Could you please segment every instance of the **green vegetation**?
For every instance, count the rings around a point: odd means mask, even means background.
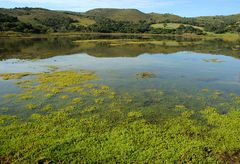
[[[240,28],[239,23],[240,19],[240,15],[206,17],[186,18],[170,14],[161,14],[153,13],[147,14],[135,9],[96,9],[85,12],[86,13],[70,12],[54,11],[38,8],[15,8],[13,9],[0,9],[0,31],[10,31],[26,33],[35,33],[39,34],[42,33],[65,32],[76,32],[91,33],[95,32],[106,33],[142,33],[165,34],[178,34],[193,33],[199,35],[203,35],[209,32],[220,34],[229,32],[230,33],[240,33]]]
[[[151,72],[144,72],[140,73],[137,73],[137,77],[140,78],[144,79],[149,78],[154,78],[155,76],[155,74]]]
[[[0,16],[3,15],[7,15],[13,18],[9,19],[15,18],[14,22],[7,20],[1,21],[0,31],[13,31],[27,33],[35,33],[39,34],[40,33],[59,32],[74,31],[78,31],[84,29],[86,25],[87,26],[94,23],[95,21],[79,14],[77,13],[62,12],[58,11],[53,11],[45,9],[37,8],[16,8],[12,9],[0,9]]]
[[[212,90],[206,87],[194,90],[195,94],[175,88],[167,90],[161,89],[138,88],[127,91],[117,91],[99,81],[100,77],[92,71],[61,70],[57,67],[52,65],[45,65],[47,73],[8,73],[0,74],[1,80],[12,80],[2,82],[15,84],[19,91],[0,96],[4,107],[0,107],[0,163],[240,163],[240,96],[234,93],[227,93],[216,90]],[[1,40],[0,54],[2,59],[15,58],[32,59],[36,60],[62,54],[69,54],[83,52],[96,57],[123,56],[131,57],[146,53],[171,53],[181,51],[189,51],[222,54],[238,57],[240,48],[239,43],[239,15],[215,17],[184,18],[169,14],[146,14],[134,9],[119,10],[115,9],[98,9],[82,13],[55,11],[36,8],[16,8],[14,9],[0,9],[0,31],[5,35],[23,36],[18,33],[53,34],[54,38],[44,34],[40,36],[30,34],[28,39],[17,38]],[[135,81],[143,83],[156,80],[156,75],[151,72],[133,72],[133,78],[144,79]],[[214,77],[195,78],[201,82],[209,82],[219,80]],[[201,60],[205,62],[221,63],[225,61],[215,58]],[[162,37],[158,34],[171,34],[173,38]],[[66,35],[79,35],[73,38]],[[192,37],[182,37],[188,34]],[[89,35],[81,35],[86,32]],[[116,33],[107,35],[104,33]],[[131,35],[127,33],[136,33]]]
[[[179,26],[183,24],[175,23],[159,23],[157,24],[152,24],[151,27],[156,28],[162,28],[171,29],[175,29],[179,27]]]
[[[189,34],[205,35],[204,30],[203,32],[202,28],[198,27],[195,26],[195,27],[189,25],[177,24],[169,24],[172,26],[168,27],[168,24],[164,23],[162,26],[164,27],[162,28],[161,29],[161,24],[155,24],[152,26],[151,33],[158,34],[187,34],[191,33]]]
[[[0,77],[4,79],[5,80],[17,79],[21,79],[21,78],[26,76],[33,75],[32,73],[3,73],[5,74],[0,74]]]
[[[218,63],[225,62],[223,60],[219,60],[219,59],[214,58],[212,59],[203,59],[204,62],[209,62]]]
[[[138,23],[140,21],[146,21],[151,18],[150,17],[150,16],[136,9],[94,9],[86,12],[85,15],[92,17],[103,18],[107,18],[116,21],[124,21]]]
[[[152,24],[151,27],[156,28],[161,28],[172,29],[176,29],[182,25],[183,25],[185,24],[175,23],[159,23],[157,24]],[[198,28],[201,30],[204,30],[202,27],[194,26],[191,27]]]
[[[15,95],[16,98],[22,95],[31,93],[33,97],[36,101],[27,99],[18,104],[18,111],[26,114],[23,116],[17,116],[5,114],[0,116],[0,161],[4,163],[107,163],[161,163],[165,162],[174,163],[238,163],[240,160],[239,156],[240,146],[240,133],[239,129],[240,125],[239,96],[232,94],[228,95],[229,101],[222,101],[224,97],[218,91],[214,91],[204,88],[198,94],[195,98],[187,93],[181,93],[181,97],[187,101],[177,100],[174,94],[172,98],[167,96],[164,92],[157,90],[151,90],[145,91],[146,97],[144,97],[145,108],[138,104],[141,100],[135,101],[134,95],[115,93],[110,87],[96,83],[98,78],[95,73],[87,71],[59,71],[61,72],[44,73],[36,75],[31,80],[25,81],[19,80],[17,85],[23,89],[21,93]],[[157,102],[157,112],[168,109],[168,114],[172,110],[174,117],[167,117],[162,113],[158,115],[151,110],[154,105],[150,99],[155,99],[159,101],[159,97],[164,103]],[[201,110],[193,110],[196,101],[202,105],[213,101],[222,103],[215,103],[215,107],[200,106]],[[54,95],[50,97],[42,97],[46,93]],[[204,99],[201,94],[209,96]],[[153,120],[157,116],[160,120]],[[15,100],[15,96],[10,99]],[[20,109],[23,104],[24,109]],[[58,101],[60,97],[62,100]]]

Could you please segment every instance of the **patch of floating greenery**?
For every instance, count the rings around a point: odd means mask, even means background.
[[[46,67],[51,71],[57,71],[59,68],[56,66],[50,65]]]
[[[223,97],[223,93],[205,88],[200,90],[195,96],[184,93],[170,94],[164,91],[156,89],[149,89],[144,92],[144,96],[134,95],[128,93],[118,94],[108,86],[96,84],[91,84],[90,81],[98,78],[95,73],[86,71],[63,71],[57,72],[39,74],[28,84],[28,88],[23,88],[23,92],[16,96],[17,98],[22,95],[31,95],[38,101],[44,101],[36,105],[33,100],[25,99],[21,100],[32,113],[25,119],[17,118],[14,116],[0,115],[0,158],[2,162],[19,163],[226,163],[231,162],[236,163],[240,161],[239,153],[240,149],[240,112],[237,104],[240,99],[236,93],[230,95],[235,104],[222,104]],[[170,113],[172,109],[176,117],[167,117],[161,122],[153,122],[151,118],[156,116],[150,112],[159,112],[157,117],[164,117],[163,109]],[[218,107],[205,107],[212,101],[221,102]],[[51,94],[54,101],[43,98],[45,94]],[[217,110],[220,106],[228,110],[223,114]],[[200,110],[192,111],[198,102]],[[200,119],[195,119],[196,114],[200,116]],[[18,83],[19,87],[26,84]],[[208,96],[203,98],[202,94]]]
[[[138,118],[143,117],[143,114],[140,112],[129,112],[128,115],[128,117],[133,118]]]
[[[5,80],[20,79],[27,76],[34,75],[32,73],[27,72],[23,73],[8,73],[0,74],[0,77],[4,80]]]
[[[69,98],[69,96],[67,95],[66,95],[59,96],[61,97],[59,98],[64,100]]]
[[[27,104],[26,107],[26,109],[31,110],[35,109],[36,107],[37,109],[37,105],[35,104],[30,103],[32,104]]]
[[[41,109],[44,111],[48,111],[53,109],[54,108],[53,105],[49,104],[45,106]]]
[[[17,117],[15,116],[4,115],[0,115],[0,127],[1,125],[1,124],[5,124],[11,121],[13,121],[17,119]]]
[[[3,96],[3,97],[7,99],[16,97],[16,94],[14,94],[10,93],[12,94],[7,94]]]
[[[208,62],[219,63],[226,62],[224,60],[216,59],[218,58],[214,58],[212,59],[204,59],[201,61]]]
[[[34,97],[31,92],[29,94],[28,92],[23,94],[18,95],[18,98],[21,100],[30,100],[34,98]]]
[[[138,73],[136,74],[138,78],[146,79],[147,78],[153,78],[157,76],[153,73],[151,72],[140,72],[142,73]]]
[[[74,118],[66,111],[58,111],[45,115],[33,114],[28,122],[14,122],[0,128],[1,152],[0,150],[1,159],[8,157],[11,162],[17,161],[22,163],[29,162],[50,162],[54,163],[69,162],[73,162],[77,163],[86,162],[92,163],[97,162],[106,163],[110,162],[151,163],[159,162],[180,163],[224,163],[232,159],[235,163],[239,162],[239,156],[235,153],[239,151],[240,142],[239,144],[240,134],[239,130],[240,122],[240,112],[235,110],[230,111],[224,115],[218,114],[214,108],[207,108],[199,113],[207,121],[207,125],[201,125],[191,117],[195,113],[191,111],[182,112],[180,116],[170,119],[159,125],[148,123],[143,117],[142,112],[129,112],[126,118],[122,118],[120,122],[114,126],[110,128],[111,124],[110,120],[100,118],[99,115],[93,114],[87,117]],[[85,110],[87,112],[91,112],[96,111],[96,108],[92,107]],[[7,119],[0,116],[1,121]],[[115,114],[120,115],[118,110]]]

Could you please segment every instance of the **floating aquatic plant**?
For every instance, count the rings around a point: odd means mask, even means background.
[[[45,106],[41,109],[44,111],[54,110],[53,109],[53,105],[49,104]]]
[[[187,109],[184,105],[175,105],[175,109],[181,111],[183,111]]]
[[[18,95],[16,94],[7,94],[3,96],[3,97],[7,99],[16,97]]]
[[[26,109],[31,110],[35,109],[37,106],[38,105],[32,104],[27,104],[26,107]]]
[[[136,74],[138,78],[143,78],[141,79],[149,78],[153,78],[157,76],[153,73],[151,72],[140,72],[142,73],[138,73]]]
[[[128,117],[133,118],[133,117],[138,118],[142,117],[144,115],[140,112],[129,112],[128,115]]]
[[[26,76],[32,75],[34,74],[30,73],[26,72],[27,73],[10,73],[0,74],[0,77],[4,80],[5,80],[20,79]]]
[[[75,98],[71,101],[74,103],[80,103],[81,102],[81,98]]]
[[[205,93],[208,93],[209,91],[209,89],[207,88],[203,88],[201,91]]]
[[[69,98],[69,96],[67,95],[66,95],[59,96],[61,97],[59,98],[64,100]]]
[[[72,163],[167,163],[225,163],[226,156],[230,156],[236,164],[240,160],[237,155],[240,149],[240,133],[239,129],[240,125],[240,113],[238,107],[239,96],[236,94],[229,95],[229,101],[221,101],[224,97],[221,92],[204,89],[194,95],[185,92],[173,91],[173,93],[165,92],[159,89],[154,89],[133,93],[118,93],[108,86],[96,84],[90,84],[92,79],[96,81],[97,77],[94,73],[86,71],[64,71],[39,74],[29,81],[29,88],[23,88],[22,92],[16,95],[16,99],[22,95],[34,96],[30,104],[28,99],[22,99],[21,104],[31,111],[26,111],[28,114],[25,119],[15,119],[11,118],[7,115],[0,115],[0,160],[3,160],[10,156],[9,161],[13,163]],[[226,109],[224,115],[219,112],[217,106]],[[213,103],[216,107],[210,107],[206,108],[206,105],[211,105],[212,101],[220,103]],[[174,116],[168,116],[170,112],[174,112]],[[198,119],[193,118],[196,115],[200,115]],[[19,87],[25,83],[18,83]],[[147,106],[142,106],[145,101]],[[19,105],[18,110],[22,109]],[[46,99],[46,94],[49,99]]]
[[[30,100],[34,98],[35,97],[31,95],[33,94],[29,93],[31,94],[27,93],[25,94],[18,95],[18,98],[21,100]]]

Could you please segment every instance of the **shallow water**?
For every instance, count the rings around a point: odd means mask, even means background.
[[[28,38],[0,38],[0,45],[0,157],[0,161],[18,163],[144,163],[239,163],[240,137],[240,91],[239,87],[240,81],[240,42],[226,42],[218,40],[191,39],[162,37],[118,36],[109,36],[83,35],[74,37]]]
[[[159,110],[159,106],[166,105],[161,109],[173,108],[177,105],[183,105],[196,110],[200,110],[207,106],[218,106],[224,102],[233,103],[228,96],[231,93],[240,94],[240,61],[238,57],[240,50],[238,42],[231,43],[218,40],[211,41],[201,40],[185,40],[177,38],[141,38],[133,37],[133,39],[139,39],[139,41],[144,41],[155,40],[159,41],[157,45],[146,43],[127,45],[118,45],[112,46],[103,42],[85,43],[74,43],[75,40],[93,39],[100,39],[94,36],[89,37],[77,36],[79,37],[67,38],[62,37],[54,38],[14,39],[1,39],[0,64],[0,73],[8,73],[29,72],[33,73],[50,72],[52,67],[56,67],[60,70],[90,70],[96,72],[100,79],[92,82],[109,86],[115,91],[121,94],[128,93],[134,98],[133,107],[142,108],[151,108],[151,110]],[[8,107],[15,110],[8,110],[8,114],[18,115],[22,112],[13,108],[19,107],[15,101],[6,100],[2,96],[12,93],[18,93],[21,89],[15,85],[16,80],[4,80],[0,79],[1,90],[0,88],[1,101],[0,106],[2,108]],[[206,94],[200,90],[207,89],[213,93],[220,92],[214,101]],[[136,75],[142,72],[150,72],[155,75],[151,78],[140,78]],[[190,94],[193,98],[190,100],[186,99]],[[101,39],[110,38],[107,36],[102,36]],[[159,95],[160,90],[165,95]],[[3,109],[0,113],[7,113]],[[171,111],[160,111],[166,113]],[[52,102],[57,103],[57,99]],[[116,39],[115,37],[110,39]]]

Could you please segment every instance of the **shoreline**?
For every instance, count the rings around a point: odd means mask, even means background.
[[[160,34],[140,33],[91,33],[85,32],[87,33],[81,32],[61,32],[55,33],[37,34],[27,33],[7,32],[0,32],[0,38],[39,38],[58,37],[71,37],[85,35],[90,35],[101,36],[105,35],[112,36],[141,36],[152,37],[156,36],[169,37],[179,37],[186,38],[205,39],[209,40],[214,39],[222,39],[226,41],[236,41],[240,40],[240,34],[234,33],[229,33],[219,34],[209,33],[205,35],[187,34],[178,35],[176,34]]]

